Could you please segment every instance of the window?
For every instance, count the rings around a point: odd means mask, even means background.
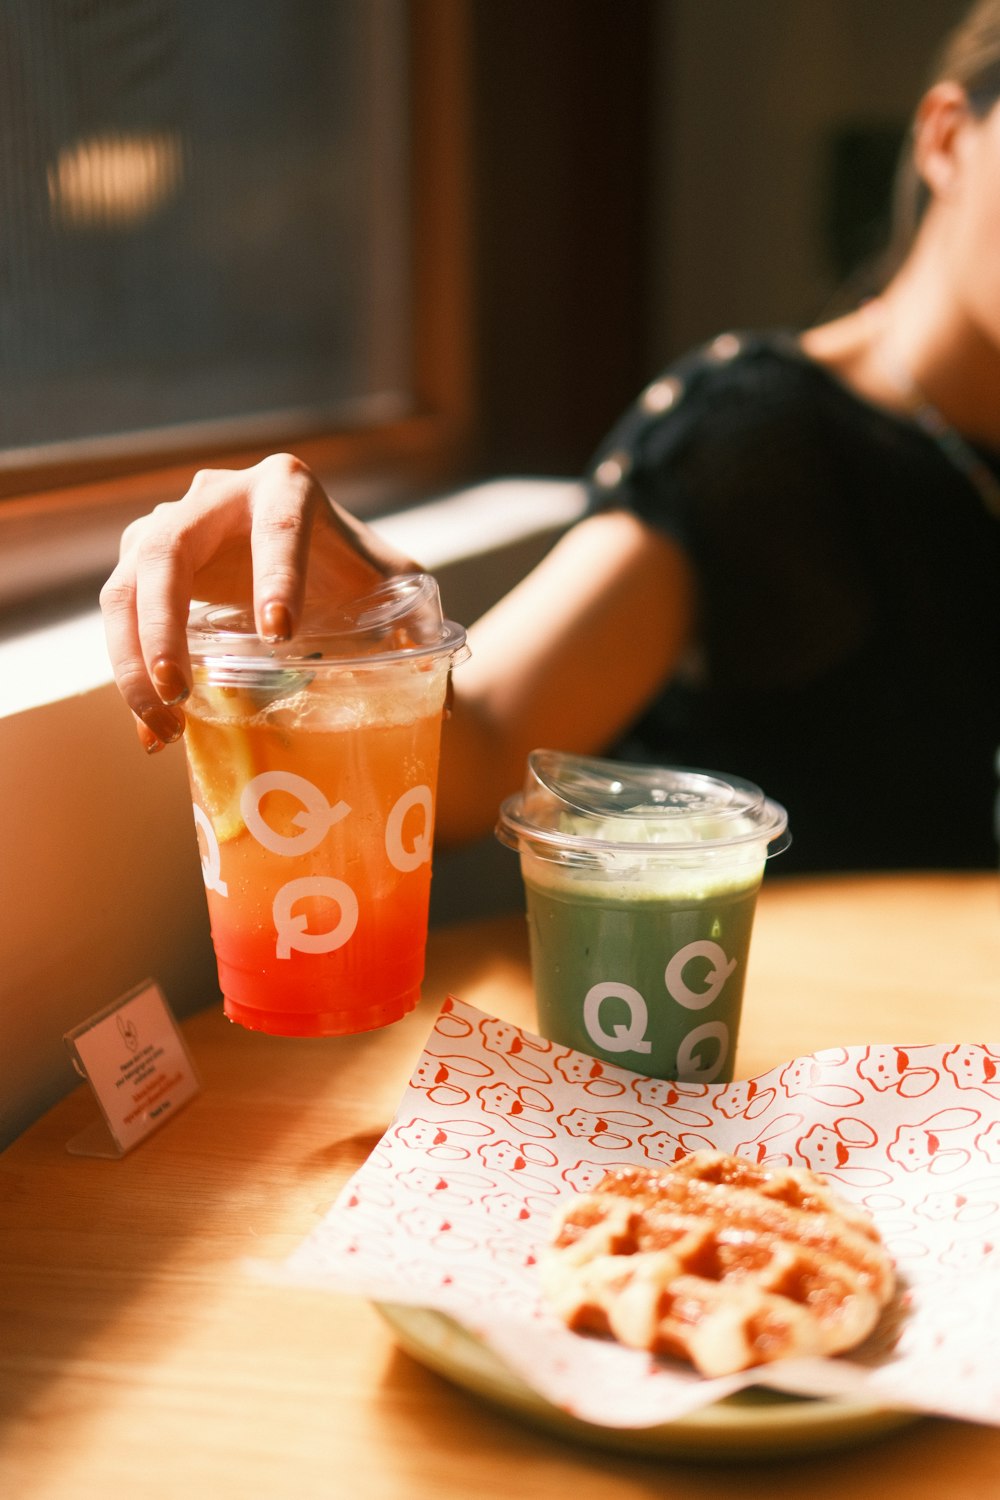
[[[28,528],[56,573],[55,538],[77,536],[98,500],[101,568],[110,532],[164,494],[178,494],[196,462],[247,462],[278,446],[293,446],[321,469],[371,475],[394,463],[446,471],[461,449],[465,418],[462,298],[464,243],[461,218],[462,5],[436,0],[162,0],[2,0],[0,25],[0,496],[0,542],[15,591],[25,572],[14,559]]]

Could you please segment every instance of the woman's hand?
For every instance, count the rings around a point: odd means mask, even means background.
[[[274,642],[294,636],[312,601],[339,602],[359,596],[387,576],[420,569],[413,561],[396,552],[328,497],[310,470],[296,458],[281,453],[245,470],[200,471],[181,500],[160,505],[124,530],[118,564],[100,593],[107,643],[119,690],[136,718],[140,742],[151,752],[180,736],[185,723],[179,707],[192,687],[185,626],[191,600],[252,604],[258,635]]]

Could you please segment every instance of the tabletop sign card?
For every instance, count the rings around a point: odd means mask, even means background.
[[[116,1158],[124,1155],[167,1121],[198,1093],[200,1085],[169,1004],[157,984],[148,980],[64,1036],[77,1070],[90,1084],[104,1117],[66,1143],[70,1154]]]

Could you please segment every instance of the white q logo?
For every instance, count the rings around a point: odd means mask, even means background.
[[[330,952],[343,946],[352,936],[356,928],[359,915],[358,901],[353,889],[344,882],[331,877],[314,876],[292,880],[280,888],[274,899],[272,910],[277,936],[276,957],[287,960],[293,950],[315,954]],[[295,903],[311,896],[323,897],[335,903],[339,910],[339,920],[333,928],[319,933],[308,933],[305,914],[292,914]]]
[[[194,802],[193,810],[196,827],[201,831],[205,844],[204,851],[201,856],[201,866],[205,887],[224,897],[228,897],[228,887],[221,877],[221,853],[218,840],[211,822],[205,812],[198,804]]]
[[[433,806],[430,788],[425,785],[419,785],[404,793],[396,802],[390,812],[385,828],[385,845],[387,855],[392,865],[402,873],[412,872],[431,859],[432,849],[432,828]],[[423,812],[422,829],[414,839],[411,848],[404,847],[402,834],[404,821],[408,812],[417,807]]]
[[[686,1081],[711,1082],[720,1074],[727,1060],[729,1049],[729,1028],[723,1021],[703,1024],[686,1035],[678,1048],[677,1057],[677,1076]],[[705,1064],[696,1052],[702,1042],[716,1042],[718,1049],[714,1063]]]
[[[246,826],[256,840],[272,853],[289,856],[305,854],[319,846],[331,827],[348,815],[351,809],[343,800],[331,807],[323,793],[310,781],[294,773],[285,771],[269,771],[256,776],[247,783],[241,794],[240,809]],[[260,804],[265,795],[272,791],[284,791],[297,799],[304,808],[290,820],[303,831],[294,835],[282,835],[271,828],[261,815]]]
[[[718,998],[726,982],[737,966],[735,959],[730,960],[719,944],[708,940],[691,942],[684,947],[670,960],[665,971],[665,982],[668,992],[677,1003],[688,1009],[697,1010],[704,1009]],[[701,990],[692,990],[685,981],[684,972],[686,966],[692,958],[704,958],[709,964],[706,987]]]
[[[645,1054],[651,1052],[651,1043],[645,1036],[648,1014],[646,1003],[638,990],[628,984],[611,981],[596,984],[588,990],[583,1007],[584,1023],[588,1034],[595,1043],[611,1052],[632,1051]],[[601,1006],[608,998],[617,998],[624,1001],[629,1011],[629,1024],[616,1023],[612,1034],[605,1030],[600,1019]]]

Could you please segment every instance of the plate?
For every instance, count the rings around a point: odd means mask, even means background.
[[[651,1427],[633,1428],[604,1427],[575,1417],[548,1402],[508,1368],[490,1348],[448,1316],[430,1308],[376,1302],[375,1307],[392,1329],[402,1350],[427,1367],[508,1412],[560,1436],[641,1456],[659,1455],[701,1459],[767,1458],[849,1446],[887,1433],[921,1419],[922,1413],[889,1408],[853,1399],[830,1400],[791,1396],[761,1388],[750,1388],[672,1422]]]

